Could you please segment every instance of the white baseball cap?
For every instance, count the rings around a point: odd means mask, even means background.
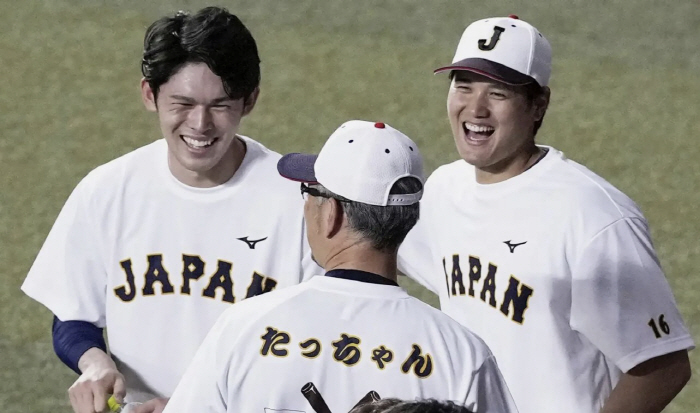
[[[545,37],[533,26],[514,15],[507,17],[497,17],[480,20],[469,25],[465,30],[460,40],[451,65],[436,69],[434,73],[456,70],[466,70],[478,73],[507,84],[519,85],[531,83],[535,81],[541,86],[548,86],[551,70],[551,46]]]
[[[389,194],[395,182],[404,177],[413,177],[423,182],[422,157],[416,144],[401,132],[384,123],[351,120],[340,126],[329,138],[318,155],[295,153],[285,155],[278,162],[278,171],[282,176],[292,180],[313,184],[320,184],[334,193],[352,201],[379,206],[410,205],[417,203],[421,199],[423,191],[411,194]]]

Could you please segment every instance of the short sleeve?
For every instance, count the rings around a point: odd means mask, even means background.
[[[638,218],[624,218],[613,223],[598,233],[586,246],[572,269],[572,302],[570,323],[572,328],[581,333],[624,372],[649,359],[676,351],[694,348],[694,343],[681,317],[669,285],[661,268],[650,238],[646,221]]]
[[[518,410],[493,356],[486,358],[481,366],[474,374],[472,378],[465,406],[477,413],[518,413]]]
[[[62,209],[34,262],[21,288],[29,296],[44,305],[62,321],[77,320],[90,322],[100,327],[105,327],[106,273],[103,257],[101,253],[101,239],[96,234],[97,228],[91,215],[96,211],[87,204],[89,183],[87,177],[75,188]]]

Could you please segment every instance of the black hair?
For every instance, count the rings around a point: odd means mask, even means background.
[[[470,410],[463,406],[458,405],[451,401],[440,401],[433,399],[409,401],[404,401],[393,398],[371,402],[354,408],[350,413],[472,413]]]
[[[534,104],[535,100],[545,93],[545,89],[541,86],[536,81],[530,83],[523,86],[525,95],[531,105]],[[545,112],[539,120],[535,121],[533,129],[533,135],[535,137],[543,122],[544,116],[546,114],[546,110]]]
[[[144,49],[141,68],[144,77],[150,86],[156,99],[160,87],[183,66],[188,63],[205,63],[211,71],[222,79],[225,92],[231,99],[249,98],[260,84],[260,61],[255,40],[240,19],[223,8],[215,7],[207,7],[192,15],[181,11],[172,16],[163,17],[152,23],[145,33],[144,42]]]
[[[328,196],[343,201],[342,206],[347,217],[350,228],[369,241],[374,249],[387,252],[395,252],[403,241],[410,230],[416,223],[419,217],[419,202],[410,205],[400,206],[380,206],[351,201],[333,193],[325,188],[318,188]],[[390,190],[390,194],[413,194],[422,190],[423,186],[420,180],[412,177],[405,177],[396,181]]]

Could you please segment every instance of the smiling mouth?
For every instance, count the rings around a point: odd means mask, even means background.
[[[467,139],[474,141],[485,141],[489,139],[491,135],[495,132],[495,128],[490,126],[482,125],[478,125],[467,122],[463,122],[462,127]]]
[[[179,136],[185,143],[189,147],[193,149],[204,149],[209,147],[213,145],[219,138],[213,138],[205,140],[206,139],[197,139],[182,135]]]

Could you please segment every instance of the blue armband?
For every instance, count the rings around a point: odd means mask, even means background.
[[[61,321],[54,315],[52,334],[54,351],[62,362],[77,373],[81,374],[78,365],[79,358],[90,348],[96,347],[106,352],[107,350],[105,341],[103,335],[103,329],[98,327],[91,323],[83,321]]]

